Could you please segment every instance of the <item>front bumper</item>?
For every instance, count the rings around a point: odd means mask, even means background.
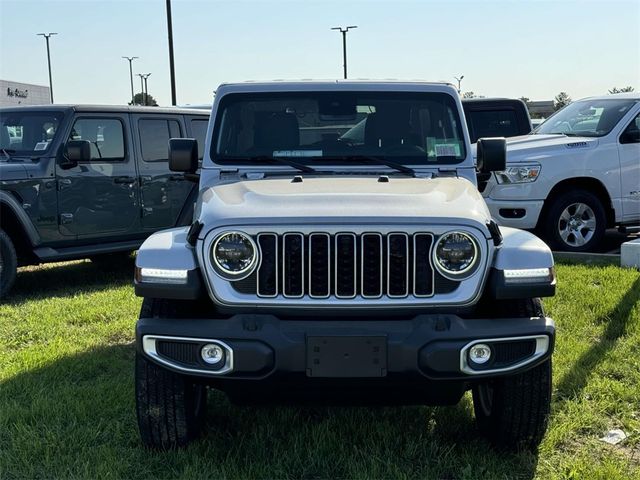
[[[283,375],[297,375],[313,382],[330,380],[366,378],[376,381],[404,376],[427,380],[467,382],[525,371],[548,359],[553,351],[555,332],[554,321],[546,317],[486,319],[469,319],[447,314],[427,314],[404,319],[368,320],[348,319],[280,319],[272,315],[256,314],[240,314],[224,319],[201,319],[141,318],[136,325],[137,344],[140,351],[153,361],[172,371],[198,377],[223,389],[234,383],[250,383],[273,379]],[[208,343],[219,344],[227,350],[224,364],[211,366],[203,361],[200,354],[202,346]],[[484,365],[469,363],[468,349],[477,342],[488,343],[494,352],[493,360]]]
[[[501,225],[517,228],[531,230],[536,227],[544,204],[544,200],[498,200],[491,198],[485,198],[485,201],[491,213],[492,217]]]

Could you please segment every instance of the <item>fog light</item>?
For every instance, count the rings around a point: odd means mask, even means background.
[[[216,344],[207,344],[202,347],[201,352],[201,356],[204,362],[211,365],[217,364],[223,362],[225,355],[225,351],[220,345]]]
[[[469,357],[472,362],[476,364],[483,364],[489,361],[491,354],[491,348],[486,344],[480,343],[472,346],[469,350]]]

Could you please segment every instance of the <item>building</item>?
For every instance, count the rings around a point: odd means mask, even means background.
[[[19,105],[39,105],[51,103],[50,94],[50,88],[46,86],[16,82],[4,80],[0,80],[0,107],[14,106]]]
[[[527,106],[531,117],[534,118],[547,118],[555,112],[554,103],[552,99],[548,101],[531,101],[527,102]]]

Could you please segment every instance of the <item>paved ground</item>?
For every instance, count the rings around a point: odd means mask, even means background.
[[[597,253],[604,253],[619,254],[621,244],[627,241],[635,239],[640,238],[640,234],[623,234],[617,231],[617,229],[611,229],[606,232],[605,239],[599,249]]]

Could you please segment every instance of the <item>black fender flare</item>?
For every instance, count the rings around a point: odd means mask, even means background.
[[[10,210],[17,220],[19,224],[32,246],[38,246],[41,242],[40,235],[25,211],[16,199],[9,193],[5,191],[0,191],[0,206],[7,208]]]
[[[193,221],[194,207],[198,197],[199,192],[198,183],[193,183],[192,188],[189,193],[178,217],[176,221],[175,227],[185,226],[190,225]]]

